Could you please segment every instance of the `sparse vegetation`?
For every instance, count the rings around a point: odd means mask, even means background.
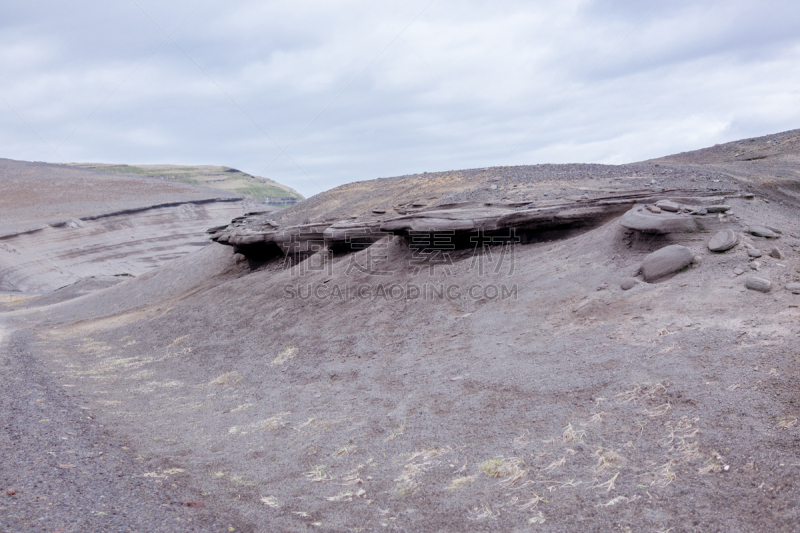
[[[302,199],[301,195],[295,191],[274,181],[256,177],[241,171],[227,167],[213,166],[150,165],[77,164],[71,164],[71,166],[102,172],[118,174],[130,174],[196,185],[201,185],[238,193],[244,197],[256,200],[264,200],[268,198],[293,198]]]
[[[214,379],[209,382],[209,385],[218,385],[231,386],[240,384],[243,378],[242,374],[238,372],[233,371],[221,375]]]
[[[270,364],[273,366],[277,365],[281,365],[295,357],[297,353],[297,348],[290,346],[286,346],[272,361]]]
[[[455,491],[460,489],[474,482],[477,476],[464,476],[453,479],[448,486],[447,490],[451,491]]]

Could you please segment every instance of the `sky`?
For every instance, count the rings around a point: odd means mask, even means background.
[[[495,166],[549,163],[627,163],[800,127],[800,1],[674,0],[451,1],[447,0],[362,1],[176,0],[12,0],[0,3],[0,157],[29,161],[224,165],[279,181],[308,196],[352,181],[409,174]]]

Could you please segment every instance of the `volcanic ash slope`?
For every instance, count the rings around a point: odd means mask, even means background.
[[[420,264],[406,237],[390,236],[379,242],[379,253],[336,254],[327,266],[317,254],[292,266],[280,258],[262,263],[247,260],[227,246],[211,245],[165,270],[125,282],[102,292],[42,310],[36,319],[52,328],[80,317],[89,318],[43,332],[41,341],[59,378],[82,396],[94,417],[127,436],[158,482],[189,484],[211,509],[232,514],[241,530],[305,531],[310,524],[329,531],[394,529],[411,531],[524,530],[532,526],[552,531],[624,529],[675,530],[788,531],[796,524],[797,448],[798,296],[786,289],[799,269],[796,207],[765,203],[757,197],[725,199],[742,220],[733,225],[740,242],[723,254],[708,250],[709,231],[659,235],[630,230],[617,217],[591,230],[559,240],[489,249],[491,256],[467,248],[451,251],[451,264]],[[638,272],[647,255],[669,245],[686,246],[693,262],[650,284]],[[750,220],[781,228],[781,238],[771,240],[745,231]],[[746,288],[747,277],[769,278],[775,285],[767,294]],[[783,260],[768,255],[775,242],[783,249]],[[755,260],[749,250],[765,252]]]

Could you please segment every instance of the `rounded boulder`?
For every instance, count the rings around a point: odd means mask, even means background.
[[[645,281],[652,282],[681,270],[693,262],[695,255],[688,247],[680,245],[669,245],[646,256],[643,261],[641,268]]]
[[[718,232],[708,241],[708,249],[714,252],[724,252],[732,248],[737,245],[739,241],[738,236],[732,229],[726,229]]]
[[[763,278],[755,277],[749,277],[746,281],[745,285],[748,289],[757,291],[767,293],[772,289],[772,285],[771,281]]]

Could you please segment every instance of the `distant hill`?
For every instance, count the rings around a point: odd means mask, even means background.
[[[246,198],[250,198],[259,201],[265,201],[273,205],[292,205],[304,199],[302,195],[293,189],[287,186],[270,179],[251,175],[231,167],[207,165],[194,166],[172,165],[138,165],[91,163],[70,163],[68,166],[117,174],[128,174],[158,178],[166,180],[210,187],[236,193]]]

